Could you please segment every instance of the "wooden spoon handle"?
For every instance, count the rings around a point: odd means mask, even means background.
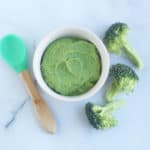
[[[35,109],[35,111],[37,115],[37,117],[40,122],[40,123],[45,130],[49,132],[54,133],[56,130],[56,124],[54,119],[52,115],[52,113],[49,109],[48,106],[43,99],[39,94],[37,90],[29,73],[28,70],[26,70],[22,72],[21,71],[20,76],[21,78],[24,83],[25,86],[28,92],[32,99],[33,105]]]

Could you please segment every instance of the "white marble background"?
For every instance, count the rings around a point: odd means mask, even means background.
[[[98,131],[92,128],[88,123],[85,116],[83,106],[88,101],[92,101],[96,103],[102,103],[103,99],[102,97],[103,91],[101,91],[91,98],[91,99],[76,103],[69,103],[57,101],[41,92],[51,107],[55,115],[58,125],[58,132],[54,135],[47,134],[40,129],[34,115],[31,103],[27,101],[16,117],[15,121],[7,128],[5,126],[7,122],[12,116],[12,115],[28,96],[23,86],[16,73],[12,70],[0,59],[0,150],[7,150],[67,150],[98,150],[102,149],[109,150],[146,150],[150,149],[150,101],[148,92],[150,81],[150,61],[149,57],[150,53],[149,43],[150,37],[150,0],[21,0],[0,0],[0,36],[10,32],[19,34],[25,41],[28,47],[29,59],[29,66],[32,73],[32,60],[34,51],[37,44],[43,36],[57,27],[73,25],[87,27],[101,37],[103,37],[104,32],[111,23],[118,21],[122,21],[127,23],[132,28],[128,38],[139,54],[144,61],[145,67],[142,71],[137,71],[140,77],[140,81],[133,94],[129,96],[125,96],[127,103],[125,107],[116,113],[116,115],[119,121],[119,125],[111,130],[107,131]],[[128,63],[128,61],[122,58],[111,56],[111,63],[122,62]]]

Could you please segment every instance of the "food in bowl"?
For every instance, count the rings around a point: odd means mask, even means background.
[[[73,96],[80,95],[87,92],[88,91],[94,86],[99,79],[101,74],[101,59],[99,54],[95,45],[90,42],[86,40],[81,39],[72,37],[65,37],[58,39],[49,44],[44,53],[41,62],[41,70],[42,76],[48,87],[52,89],[58,93],[62,95],[69,96]]]

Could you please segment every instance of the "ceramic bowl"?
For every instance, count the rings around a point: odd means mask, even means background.
[[[102,41],[96,34],[92,32],[87,29],[78,27],[67,27],[63,28],[59,28],[45,36],[39,44],[36,49],[33,60],[33,71],[36,79],[40,87],[48,94],[56,99],[71,102],[76,101],[80,101],[88,98],[92,96],[98,91],[101,89],[105,82],[107,78],[109,70],[109,58],[108,53]],[[98,81],[97,82],[90,90],[83,94],[76,96],[64,96],[57,93],[50,88],[45,82],[42,76],[40,66],[42,57],[48,45],[55,40],[60,38],[63,37],[69,37],[76,37],[87,40],[94,44],[97,48],[99,54],[101,58],[101,63],[102,67],[101,74]]]

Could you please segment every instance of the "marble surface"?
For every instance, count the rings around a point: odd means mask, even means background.
[[[149,48],[150,32],[150,20],[149,16],[150,12],[150,0],[76,0],[22,0],[24,1],[16,0],[11,1],[9,0],[0,0],[0,36],[10,32],[18,34],[25,40],[28,48],[30,70],[32,73],[32,60],[35,48],[44,35],[56,28],[62,26],[71,26],[69,25],[87,27],[101,37],[103,37],[104,32],[109,25],[114,22],[119,21],[127,22],[132,30],[129,35],[129,39],[132,44],[137,50],[144,62],[145,67],[142,71],[136,70],[140,77],[140,81],[133,94],[129,96],[125,96],[127,102],[124,108],[120,110],[116,113],[119,123],[117,127],[107,131],[98,131],[92,128],[87,121],[84,112],[84,106],[87,101],[92,101],[96,103],[103,103],[103,97],[104,89],[100,91],[93,97],[91,99],[75,103],[68,103],[55,100],[41,91],[41,93],[45,98],[53,110],[58,125],[58,129],[56,135],[51,135],[44,132],[40,128],[36,120],[30,100],[17,74],[12,70],[0,59],[0,149],[7,150],[47,150],[51,149],[56,150],[92,150],[90,149],[97,150],[101,149],[110,150],[133,150],[150,149],[149,138],[150,140],[150,103],[148,91],[150,82],[150,62],[149,58],[150,52]],[[126,59],[119,57],[111,56],[111,63],[124,62],[131,65]],[[11,125],[7,127],[8,122],[17,111],[17,116]],[[22,108],[18,110],[21,106]]]

